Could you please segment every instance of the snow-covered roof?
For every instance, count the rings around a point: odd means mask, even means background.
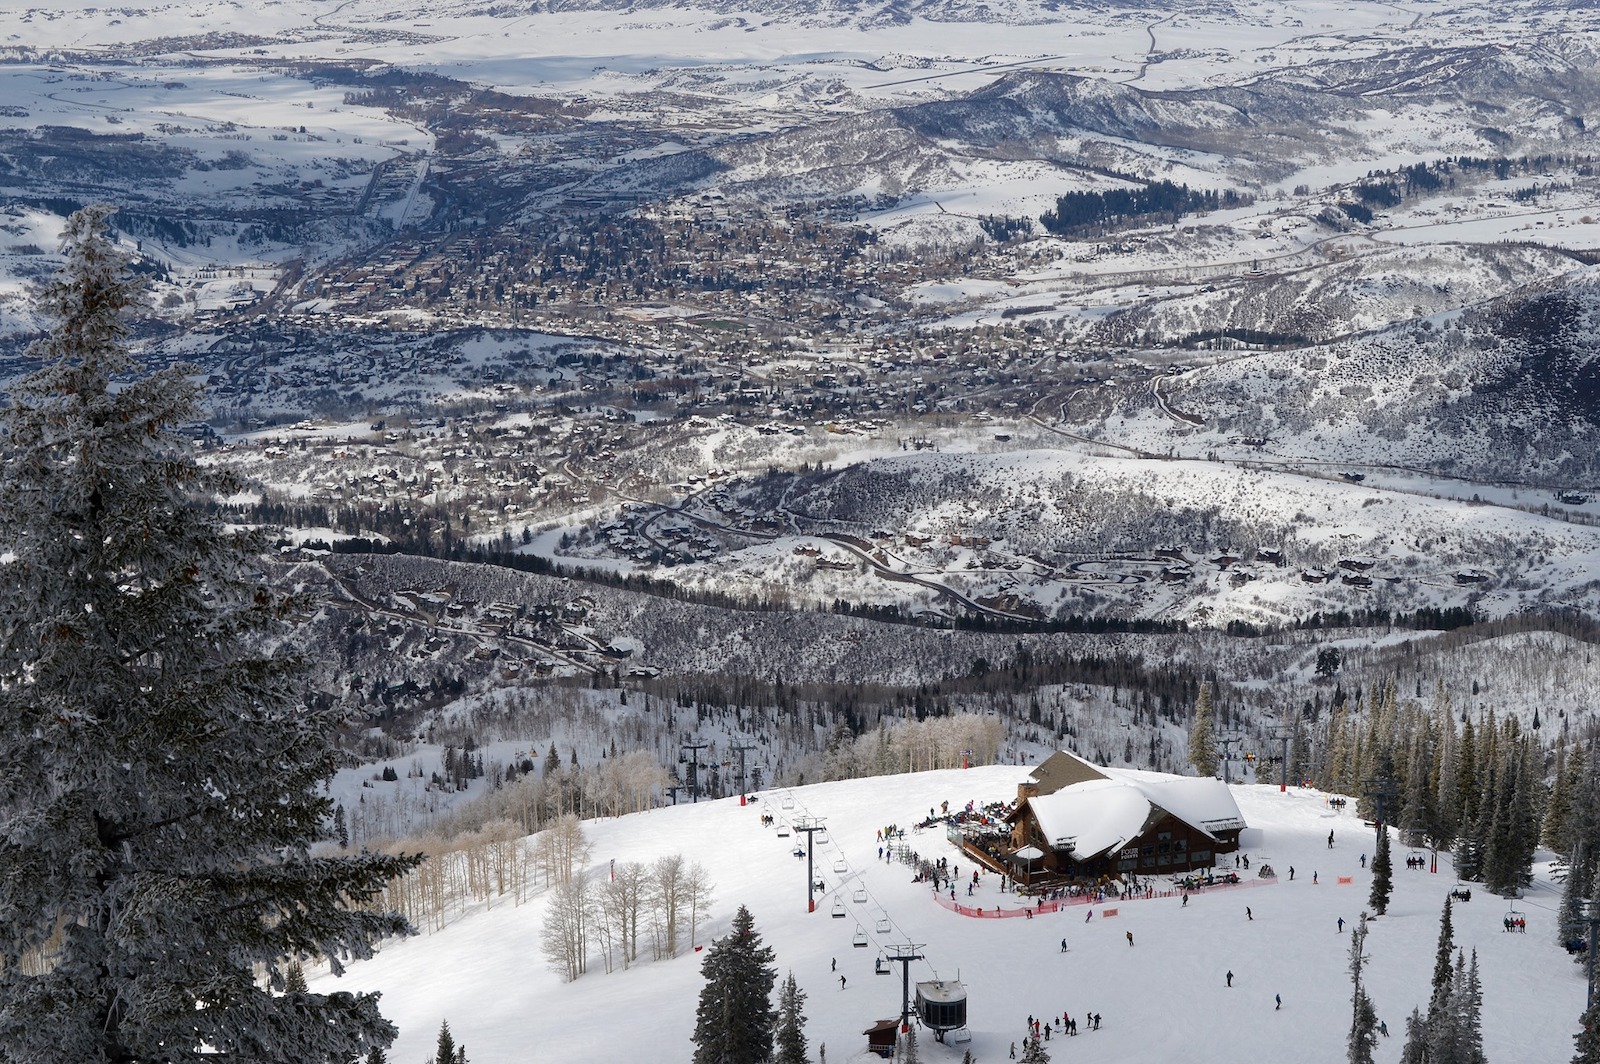
[[[1213,834],[1222,831],[1243,829],[1246,825],[1230,790],[1225,784],[1212,778],[1179,776],[1162,779],[1145,779],[1137,783],[1153,802],[1182,820]]]
[[[1026,860],[1034,860],[1045,856],[1044,852],[1036,847],[1029,845],[1015,852],[1014,856]]]
[[[1138,788],[1121,781],[1108,779],[1082,782],[1048,795],[1031,797],[1028,803],[1044,836],[1055,850],[1071,852],[1079,860],[1119,847],[1140,833],[1151,812],[1151,802]]]
[[[957,981],[934,980],[916,983],[918,995],[925,1001],[951,1003],[965,1001],[967,997],[965,986]]]
[[[1087,779],[1050,794],[1031,797],[1027,802],[1044,836],[1056,850],[1067,851],[1080,861],[1121,847],[1142,832],[1147,824],[1163,811],[1214,837],[1218,832],[1243,829],[1246,825],[1229,788],[1216,779],[1102,768],[1103,779]]]

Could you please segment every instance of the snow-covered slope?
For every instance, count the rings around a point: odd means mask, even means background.
[[[969,904],[1012,914],[981,919],[949,911],[904,865],[877,860],[878,827],[915,824],[939,806],[1012,799],[1028,768],[1016,766],[874,778],[765,794],[751,807],[732,799],[664,809],[584,826],[594,845],[589,874],[604,878],[611,861],[644,861],[676,853],[705,866],[715,886],[714,914],[700,942],[724,932],[736,907],[746,904],[775,956],[780,979],[791,969],[805,992],[812,1060],[823,1042],[830,1061],[864,1060],[864,1028],[898,1014],[900,979],[873,976],[873,961],[892,945],[914,944],[926,960],[911,965],[912,980],[958,978],[968,987],[971,1044],[940,1046],[924,1031],[919,1048],[928,1062],[955,1064],[967,1048],[978,1061],[1003,1061],[1029,1016],[1071,1015],[1080,1020],[1079,1040],[1047,1046],[1057,1060],[1231,1062],[1243,1059],[1328,1064],[1344,1060],[1349,1021],[1348,927],[1367,907],[1370,878],[1359,861],[1374,839],[1351,812],[1333,812],[1320,792],[1236,787],[1251,868],[1243,885],[1196,894],[1186,906],[1171,897],[1088,905],[1028,919],[987,874]],[[545,966],[539,947],[545,897],[517,906],[502,901],[429,935],[387,945],[375,960],[353,966],[344,980],[313,976],[313,990],[376,989],[402,1033],[389,1059],[414,1062],[428,1056],[443,1018],[474,1062],[687,1062],[701,977],[695,952],[607,974],[597,955],[587,975],[567,984]],[[1455,910],[1456,943],[1478,955],[1484,982],[1483,1030],[1488,1059],[1496,1064],[1567,1059],[1584,997],[1583,972],[1553,943],[1555,889],[1542,874],[1529,896],[1514,905],[1527,916],[1527,934],[1506,934],[1501,925],[1509,903],[1477,891]],[[1379,1042],[1378,1061],[1398,1060],[1409,1010],[1426,1006],[1441,906],[1454,881],[1446,855],[1437,874],[1405,868],[1406,849],[1396,847],[1395,894],[1388,914],[1371,923],[1365,984],[1393,1037]],[[806,912],[805,866],[759,817],[825,817],[829,841],[818,846],[818,872],[829,888],[814,914]],[[948,857],[966,880],[971,868],[936,829],[907,832],[907,840],[924,858]],[[1100,1031],[1083,1031],[1080,1018],[1090,1011],[1104,1016]],[[851,946],[857,929],[867,932],[868,948]],[[844,902],[846,918],[830,917],[835,900]],[[1269,863],[1278,877],[1257,877]]]

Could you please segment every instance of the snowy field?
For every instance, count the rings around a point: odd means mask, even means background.
[[[1013,798],[1025,768],[995,767],[829,783],[763,794],[753,807],[727,799],[584,824],[593,846],[590,874],[603,877],[611,860],[642,862],[677,853],[706,867],[714,886],[713,920],[699,935],[701,944],[724,932],[741,903],[776,954],[779,981],[792,969],[805,993],[812,1060],[823,1042],[830,1061],[869,1060],[861,1031],[899,1012],[899,978],[874,977],[873,961],[888,948],[910,942],[926,959],[911,966],[912,980],[959,979],[969,990],[970,1044],[941,1046],[925,1031],[918,1041],[925,1062],[1004,1061],[1030,1015],[1069,1014],[1081,1020],[1078,1040],[1048,1044],[1054,1059],[1136,1064],[1152,1062],[1342,1062],[1350,1019],[1349,935],[1336,927],[1366,910],[1370,880],[1360,861],[1374,841],[1350,807],[1336,814],[1320,792],[1237,786],[1251,868],[1243,885],[1194,895],[1186,907],[1175,897],[1085,905],[1027,920],[988,874],[970,904],[1010,911],[1009,919],[972,918],[939,905],[905,866],[877,860],[876,828],[918,822],[933,807]],[[539,945],[545,901],[539,896],[518,908],[500,901],[433,934],[393,943],[339,981],[313,974],[312,989],[381,989],[385,1013],[402,1028],[389,1059],[411,1063],[429,1056],[442,1018],[476,1064],[529,1061],[688,1062],[703,953],[607,973],[596,956],[587,976],[566,984],[545,965]],[[1498,1063],[1568,1060],[1585,992],[1583,973],[1552,941],[1558,889],[1541,875],[1518,909],[1527,915],[1527,934],[1503,933],[1508,902],[1477,891],[1454,911],[1457,945],[1478,952],[1484,984],[1483,1029],[1487,1058]],[[1393,1037],[1379,1040],[1377,1061],[1398,1061],[1409,1011],[1426,1007],[1441,905],[1455,882],[1445,855],[1436,874],[1406,869],[1404,847],[1395,847],[1395,889],[1388,915],[1372,922],[1366,985]],[[760,825],[761,814],[825,817],[829,841],[818,846],[817,870],[829,889],[814,913],[806,913],[805,864],[793,856],[794,841]],[[947,856],[970,879],[970,866],[936,828],[906,835],[923,857]],[[1103,1029],[1083,1032],[1081,1016],[1101,1013]],[[1267,863],[1279,872],[1275,881],[1255,877]],[[868,935],[868,948],[851,946],[858,928]],[[846,918],[831,917],[834,901],[844,902]]]

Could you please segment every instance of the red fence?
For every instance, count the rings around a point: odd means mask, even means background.
[[[1196,895],[1264,886],[1276,883],[1276,878],[1242,879],[1234,884],[1219,883],[1190,890],[1175,888],[1158,890],[1150,889],[1140,893],[1118,896],[1088,894],[1039,902],[1035,905],[1006,909],[997,906],[977,906],[954,901],[944,894],[935,895],[935,900],[943,907],[960,915],[975,918],[1019,918],[1030,919],[1035,915],[1045,915],[1061,911],[1070,906],[1089,906],[1108,903],[1119,905],[1134,901],[1179,897],[1184,894]]]

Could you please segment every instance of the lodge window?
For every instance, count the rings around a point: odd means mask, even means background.
[[[1203,866],[1210,863],[1212,858],[1212,854],[1210,850],[1203,849],[1194,851],[1191,855],[1191,863],[1196,866]]]

